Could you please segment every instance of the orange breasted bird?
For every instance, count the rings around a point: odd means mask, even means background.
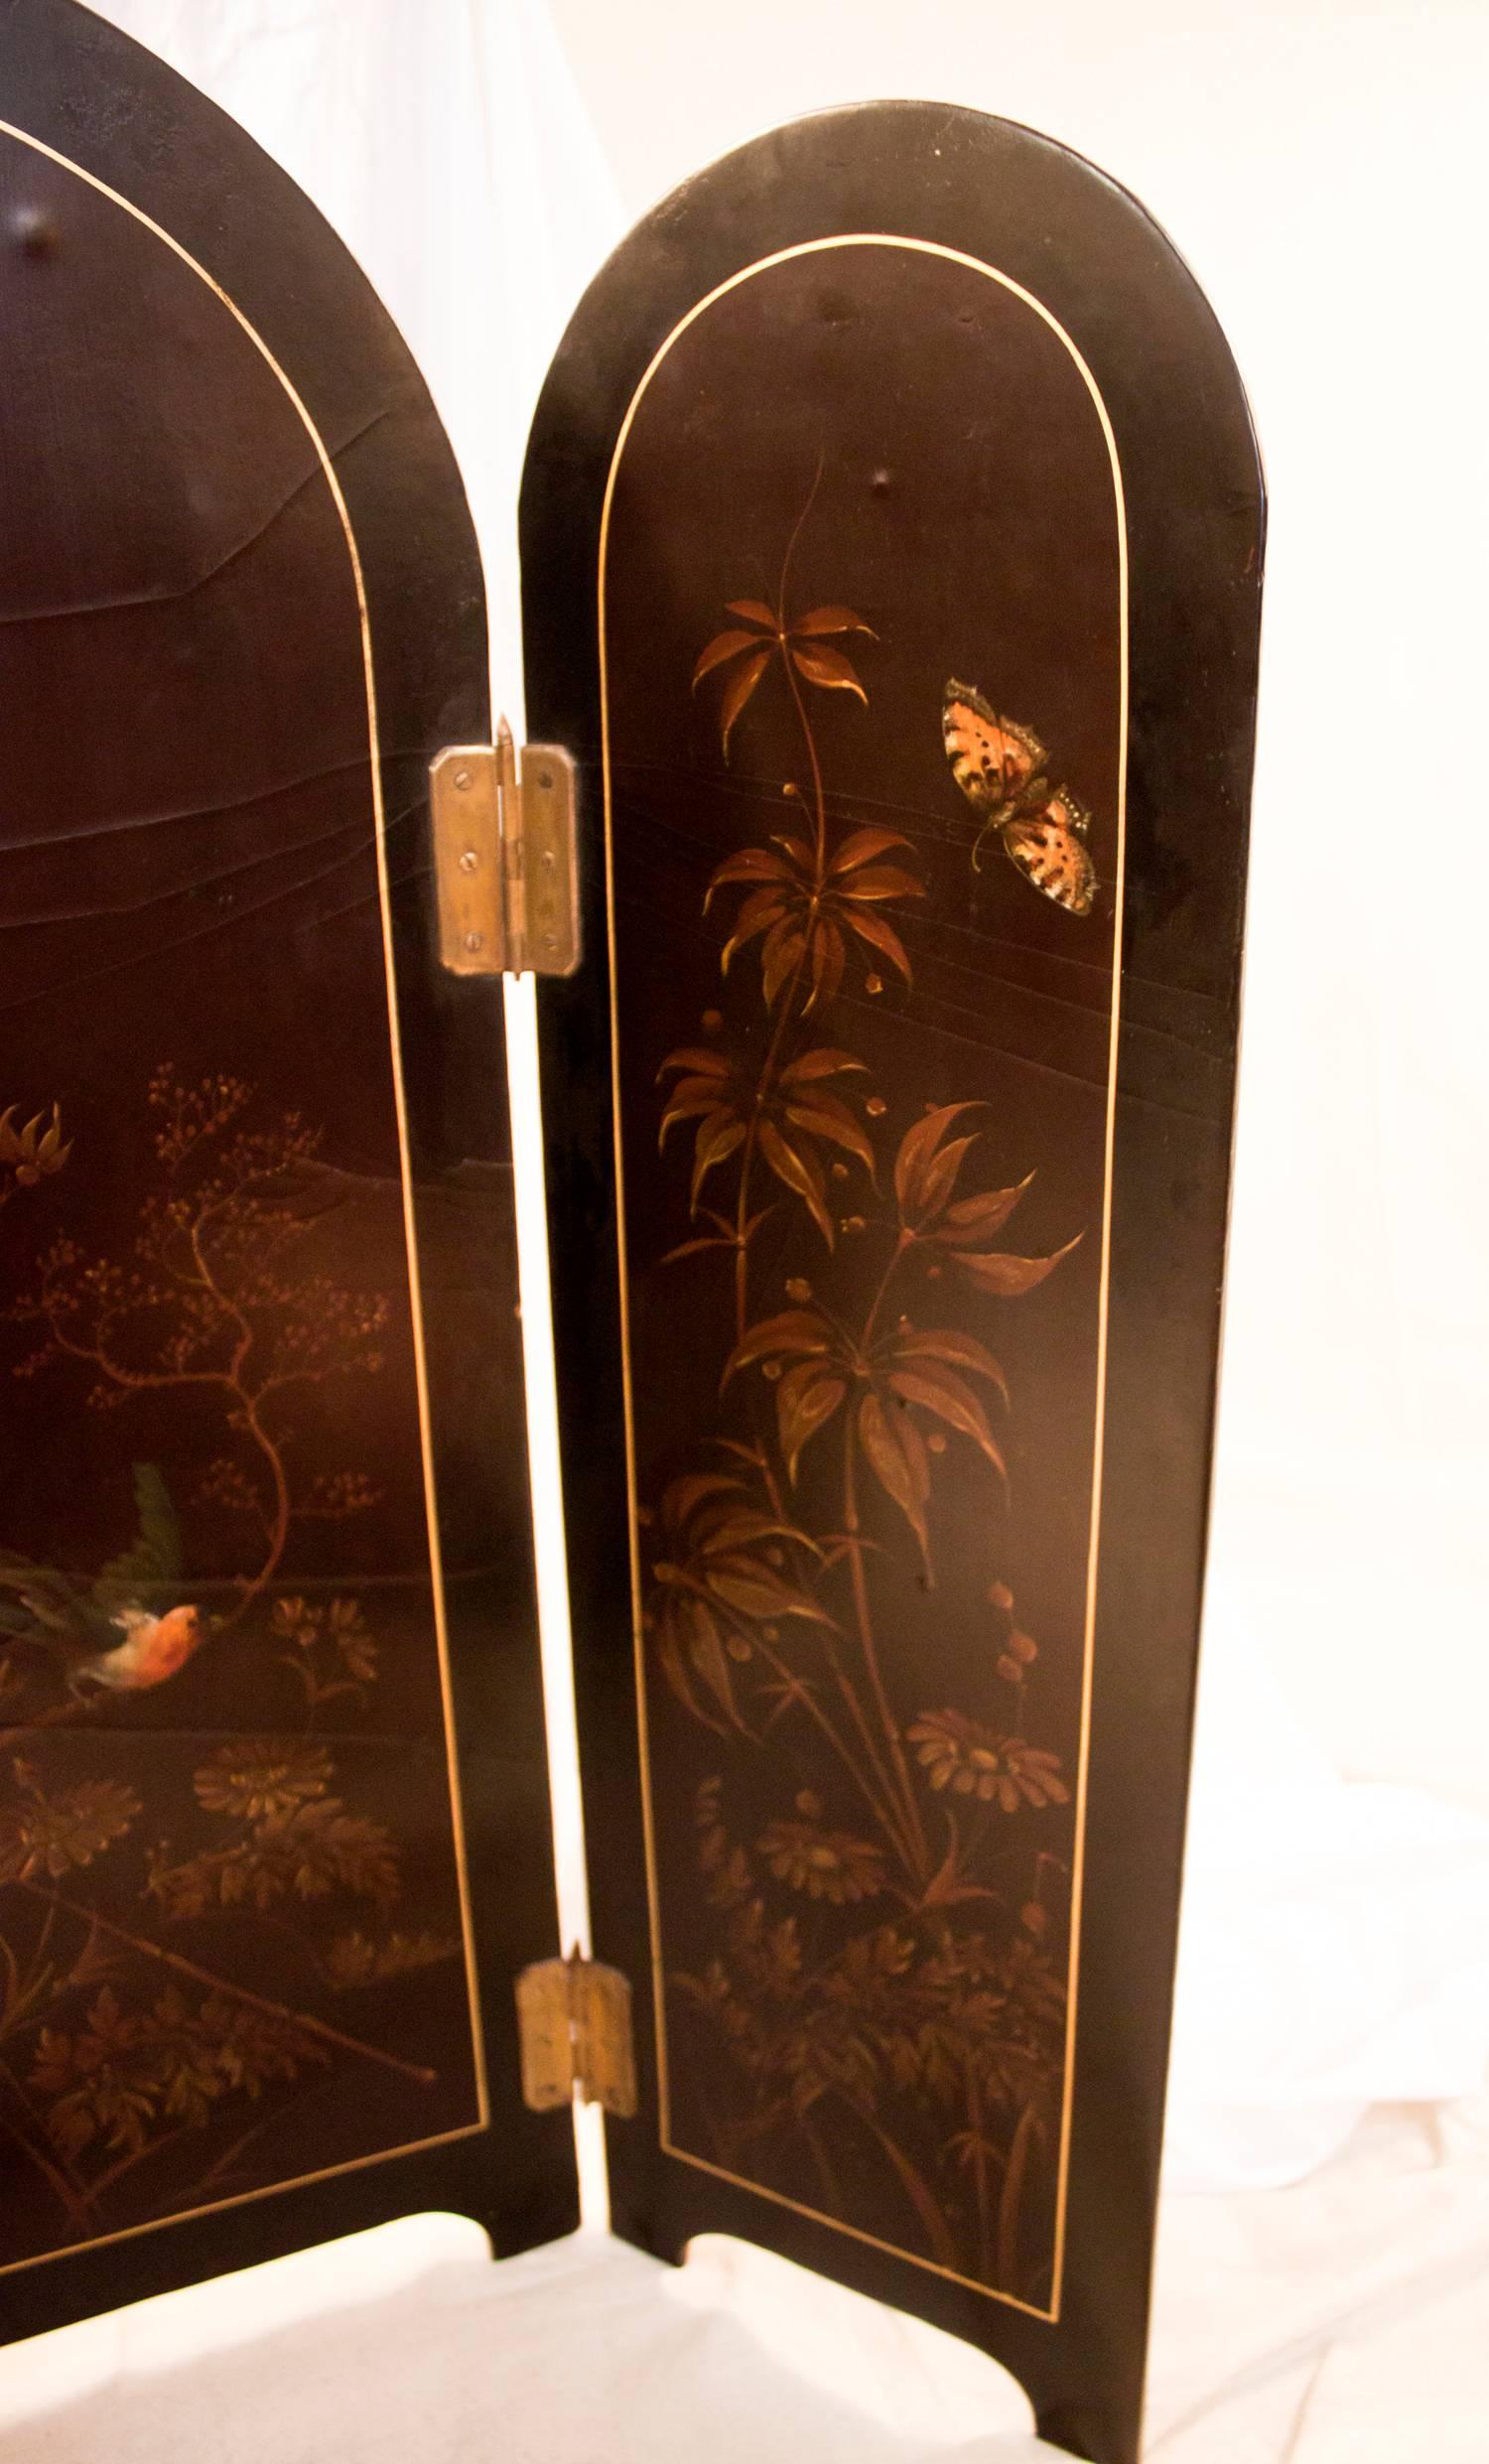
[[[162,1474],[154,1464],[136,1464],[133,1479],[140,1529],[129,1548],[108,1563],[91,1585],[0,1550],[0,1651],[12,1644],[44,1648],[62,1657],[69,1690],[77,1694],[90,1685],[112,1691],[144,1691],[166,1682],[191,1660],[209,1628],[198,1607],[178,1599],[184,1567],[179,1520]]]

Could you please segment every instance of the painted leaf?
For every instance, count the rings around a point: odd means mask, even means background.
[[[727,1362],[723,1383],[727,1384],[740,1368],[776,1356],[825,1354],[830,1350],[831,1332],[825,1320],[813,1310],[797,1309],[778,1314],[747,1329]]]
[[[789,1084],[818,1080],[825,1077],[850,1071],[864,1071],[868,1065],[851,1054],[833,1047],[824,1046],[802,1053],[781,1071],[782,1084]]]
[[[735,1556],[742,1549],[787,1540],[798,1543],[818,1555],[815,1545],[793,1525],[772,1514],[765,1514],[751,1508],[737,1509],[726,1505],[721,1518],[718,1507],[710,1509],[706,1519],[709,1526],[703,1546],[706,1554],[711,1557],[717,1552]]]
[[[716,890],[729,885],[765,882],[786,883],[792,879],[791,870],[782,857],[767,848],[752,847],[738,852],[725,860],[717,867],[711,879],[704,902],[706,912]]]
[[[796,1363],[779,1381],[776,1399],[779,1439],[788,1475],[794,1484],[800,1454],[808,1440],[830,1421],[847,1395],[847,1381],[818,1359]]]
[[[737,1727],[741,1724],[735,1700],[731,1665],[718,1622],[709,1608],[702,1601],[689,1601],[681,1621],[688,1640],[688,1655],[694,1669],[729,1721]]]
[[[948,1199],[959,1175],[962,1164],[975,1141],[975,1134],[949,1142],[928,1163],[921,1177],[920,1201],[925,1221],[935,1220]]]
[[[968,1246],[977,1239],[993,1236],[1008,1221],[1035,1176],[1031,1172],[1020,1182],[1011,1187],[961,1199],[947,1208],[939,1237],[958,1246]]]
[[[769,888],[754,891],[744,903],[737,918],[735,928],[721,954],[721,973],[727,974],[734,956],[760,932],[788,919],[789,911],[785,894],[780,889]]]
[[[706,1124],[700,1131],[695,1148],[694,1163],[690,1192],[690,1205],[695,1207],[706,1175],[742,1145],[745,1135],[744,1125],[730,1117],[713,1126]]]
[[[922,1213],[924,1177],[951,1124],[975,1106],[965,1102],[939,1107],[924,1116],[904,1135],[897,1153],[893,1175],[895,1195],[904,1213]]]
[[[726,1055],[711,1047],[679,1047],[665,1058],[657,1072],[658,1081],[669,1069],[724,1078],[730,1074],[731,1064]]]
[[[851,877],[839,895],[869,902],[881,902],[892,898],[925,895],[923,886],[911,875],[899,868],[890,866],[869,866],[860,869]]]
[[[926,1887],[920,1903],[921,1907],[947,1906],[977,1899],[994,1900],[999,1895],[987,1887],[962,1881],[960,1870],[961,1841],[954,1835],[952,1843],[942,1864]]]
[[[726,602],[728,613],[742,616],[772,631],[776,630],[777,622],[776,614],[762,602],[750,598]]]
[[[679,1082],[663,1114],[658,1133],[658,1149],[663,1149],[670,1130],[682,1121],[719,1114],[734,1117],[726,1095],[715,1081],[694,1079]]]
[[[842,1103],[823,1095],[816,1101],[800,1100],[788,1102],[785,1119],[812,1136],[829,1141],[862,1162],[873,1180],[876,1169],[874,1151],[860,1124]]]
[[[992,1434],[983,1407],[971,1390],[951,1371],[926,1363],[913,1368],[897,1367],[889,1372],[886,1381],[891,1390],[905,1401],[915,1405],[974,1441],[997,1470],[1006,1477],[1006,1461]]]
[[[796,668],[809,681],[822,688],[852,691],[867,707],[868,697],[851,663],[843,653],[820,643],[810,643],[804,646],[793,645],[791,655]]]
[[[878,1395],[870,1390],[859,1406],[858,1433],[866,1455],[881,1486],[906,1518],[915,1534],[928,1570],[928,1539],[924,1511],[930,1490],[928,1458],[917,1431],[904,1415],[898,1415],[892,1425]]]
[[[715,636],[701,653],[695,666],[692,680],[693,690],[713,670],[746,650],[757,650],[761,647],[755,634],[740,629],[728,629]]]
[[[872,913],[860,913],[851,906],[844,906],[844,919],[863,940],[888,960],[902,976],[907,985],[912,981],[912,975],[908,957],[896,933],[880,917]]]
[[[825,1610],[798,1588],[766,1569],[753,1564],[711,1569],[707,1577],[708,1585],[730,1608],[744,1616],[767,1622],[784,1617],[796,1617],[815,1623],[832,1623]]]
[[[760,1152],[779,1179],[804,1200],[830,1251],[834,1246],[834,1228],[828,1208],[825,1177],[812,1157],[792,1146],[767,1119],[759,1124],[757,1136]]]
[[[735,1248],[739,1237],[735,1224],[712,1208],[700,1205],[695,1212],[715,1227],[714,1234],[685,1242],[664,1255],[663,1263],[721,1247]],[[746,1223],[744,1235],[746,1239],[760,1218],[757,1214]]]
[[[706,1564],[700,1569],[699,1579],[703,1589],[734,1615],[764,1620],[780,1614],[780,1586],[772,1586],[759,1569],[747,1560]]]
[[[871,862],[892,848],[910,848],[910,843],[903,835],[888,828],[874,825],[862,827],[852,832],[840,845],[829,866],[829,873],[835,877],[849,873]]]
[[[700,1101],[717,1108],[725,1107],[733,1101],[733,1093],[728,1079],[699,1073],[677,1079],[670,1091],[669,1103]]]
[[[771,928],[761,951],[762,993],[767,1010],[773,1007],[783,985],[791,981],[805,954],[806,939],[792,917],[787,916]]]
[[[682,1476],[669,1484],[662,1499],[663,1516],[683,1523],[704,1499],[728,1493],[744,1494],[744,1482],[736,1474],[722,1472]]]
[[[854,631],[859,631],[877,639],[874,629],[864,618],[848,608],[836,605],[825,605],[814,610],[794,621],[789,629],[793,636],[815,637]],[[735,613],[744,613],[744,609],[735,609]]]
[[[727,685],[721,704],[720,717],[723,751],[727,760],[732,731],[756,687],[773,654],[772,647],[757,648],[735,669]]]
[[[954,1251],[952,1257],[980,1290],[1001,1297],[1019,1297],[1042,1283],[1079,1242],[1083,1235],[1079,1235],[1050,1256],[1043,1258],[1025,1258],[996,1252],[982,1254]]]
[[[842,935],[828,917],[819,917],[810,934],[811,989],[803,1010],[810,1011],[819,1003],[828,1003],[834,999],[840,987],[846,961],[846,950]]]
[[[1007,1400],[1009,1391],[1005,1374],[999,1362],[975,1337],[955,1329],[916,1330],[907,1328],[895,1338],[895,1352],[898,1359],[939,1361],[962,1367],[987,1378]]]

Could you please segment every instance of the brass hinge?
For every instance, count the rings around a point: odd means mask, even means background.
[[[568,753],[549,745],[523,748],[520,767],[510,729],[503,718],[495,745],[448,747],[434,758],[430,774],[442,964],[459,975],[490,976],[527,971],[560,976],[572,973],[580,962],[572,762]]]
[[[516,1980],[523,2100],[530,2109],[541,2112],[571,2105],[576,2091],[586,2103],[598,2103],[616,2117],[631,2118],[637,2111],[629,1982],[619,1970],[586,1959],[576,1949],[568,1959],[555,1958],[526,1967]]]

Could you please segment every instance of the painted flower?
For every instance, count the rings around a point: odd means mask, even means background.
[[[142,1809],[131,1788],[109,1780],[88,1780],[54,1798],[47,1797],[35,1767],[17,1759],[12,1765],[17,1787],[16,1799],[0,1816],[0,1880],[31,1880],[42,1875],[54,1881],[71,1869],[87,1865],[126,1834]]]
[[[950,1710],[921,1715],[907,1732],[934,1789],[975,1796],[983,1803],[997,1802],[1005,1812],[1016,1811],[1025,1803],[1036,1807],[1069,1802],[1069,1792],[1060,1774],[1059,1756],[1029,1745],[1022,1738],[1003,1735],[963,1712]]]
[[[874,1896],[884,1886],[881,1853],[871,1845],[843,1832],[822,1827],[820,1801],[810,1792],[802,1792],[795,1801],[799,1820],[776,1819],[762,1835],[757,1846],[775,1878],[815,1899],[825,1899],[837,1906]]]
[[[306,1650],[313,1648],[318,1636],[322,1620],[322,1612],[310,1606],[301,1595],[276,1599],[272,1613],[271,1630],[278,1639],[289,1641]]]
[[[0,1170],[9,1172],[17,1186],[36,1186],[45,1175],[63,1170],[71,1153],[71,1143],[63,1141],[59,1107],[54,1103],[49,1123],[44,1113],[38,1113],[19,1130],[13,1126],[18,1106],[11,1104],[0,1115]]]
[[[253,1822],[284,1823],[303,1805],[324,1795],[333,1777],[333,1765],[324,1748],[294,1740],[264,1740],[232,1743],[219,1748],[193,1776],[197,1800],[208,1811]]]

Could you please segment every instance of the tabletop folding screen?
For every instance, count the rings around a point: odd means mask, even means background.
[[[1202,1564],[1233,1086],[1264,509],[1247,406],[1219,330],[1171,246],[1128,196],[1046,138],[941,106],[868,105],[778,131],[687,185],[623,245],[579,309],[538,409],[521,505],[529,749],[492,734],[478,561],[458,474],[415,366],[352,262],[301,194],[214,107],[71,0],[0,4],[0,273],[6,330],[0,588],[7,1033],[0,1093],[4,1528],[0,1532],[0,2305],[13,2335],[422,2206],[467,2210],[510,2253],[574,2222],[571,2088],[608,2102],[615,2230],[671,2258],[700,2230],[734,2231],[971,2337],[1017,2373],[1046,2436],[1105,2464],[1136,2456]],[[555,1313],[596,1966],[558,1968],[532,1583],[499,982],[539,967]]]

